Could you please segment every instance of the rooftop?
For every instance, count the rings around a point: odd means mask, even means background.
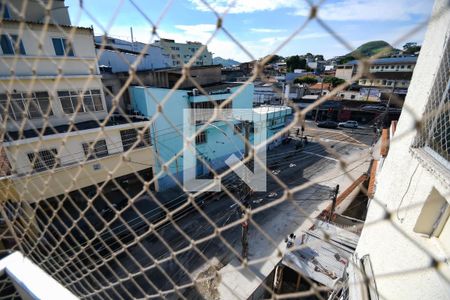
[[[327,90],[331,90],[332,86],[330,83],[323,83],[319,82],[315,84],[310,86],[309,89],[322,90],[320,89]]]
[[[75,28],[78,30],[82,30],[93,31],[93,29],[89,27],[84,27],[69,25],[59,24],[38,22],[34,21],[25,21],[26,24],[30,25],[38,25],[43,26],[47,25],[53,27],[61,28],[65,28],[69,29],[71,28]],[[1,19],[2,25],[10,23],[19,25],[23,23],[21,20],[13,19]]]
[[[279,112],[287,110],[291,110],[292,109],[288,106],[278,106],[266,105],[262,105],[264,106],[260,106],[253,108],[253,112],[257,114],[265,114]]]
[[[406,56],[402,57],[392,57],[375,59],[372,63],[372,65],[391,64],[411,63],[415,64],[417,61],[417,56]],[[352,60],[345,64],[346,65],[356,65],[360,62],[357,60]]]
[[[219,83],[214,83],[206,85],[202,85],[202,89],[209,94],[220,93],[227,93],[226,89],[235,87],[243,85],[245,83],[237,82],[229,82],[231,83],[225,82],[217,82]],[[194,88],[182,88],[179,90],[186,90],[191,91],[187,93],[191,96],[193,96],[192,91],[193,89]],[[201,91],[199,89],[198,93],[199,96],[203,95]]]
[[[334,288],[340,280],[346,277],[346,269],[350,258],[356,247],[359,236],[353,233],[326,222],[320,221],[315,228],[309,230],[300,238],[295,241],[295,245],[292,251],[287,251],[283,258],[282,263],[301,274],[310,278],[317,282],[330,288]],[[325,240],[325,233],[331,239]]]

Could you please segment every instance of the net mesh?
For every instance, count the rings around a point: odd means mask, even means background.
[[[215,16],[215,28],[205,43],[197,48],[186,62],[176,49],[167,49],[170,58],[179,68],[166,76],[164,72],[142,68],[152,45],[135,43],[125,50],[111,43],[111,36],[104,36],[94,44],[92,29],[54,23],[54,7],[59,1],[3,1],[1,10],[0,103],[2,146],[0,157],[2,195],[0,236],[3,252],[20,251],[78,297],[89,299],[160,298],[197,298],[218,299],[223,287],[237,298],[244,297],[231,285],[256,277],[263,297],[292,298],[345,299],[348,295],[347,277],[343,275],[334,289],[303,275],[302,282],[282,285],[289,280],[289,272],[275,268],[289,248],[289,233],[316,229],[322,237],[293,247],[302,250],[325,240],[329,248],[338,251],[339,247],[320,225],[325,220],[337,228],[359,234],[364,223],[341,224],[328,211],[345,198],[349,186],[367,183],[372,157],[371,148],[379,139],[380,133],[366,128],[370,125],[380,128],[389,121],[390,107],[401,107],[403,100],[391,92],[387,109],[373,114],[365,129],[323,130],[305,119],[330,118],[334,110],[320,111],[319,106],[336,99],[359,79],[379,81],[371,70],[371,63],[391,50],[387,48],[368,58],[357,56],[358,64],[350,79],[325,91],[322,84],[316,100],[302,109],[288,98],[280,85],[269,98],[257,94],[255,100],[268,99],[293,107],[292,119],[283,118],[270,124],[276,130],[264,145],[272,145],[289,136],[291,142],[268,148],[266,164],[256,159],[250,136],[257,130],[244,122],[223,121],[233,134],[224,133],[221,140],[210,139],[205,133],[220,122],[214,112],[229,108],[252,88],[254,83],[272,83],[267,68],[272,58],[315,22],[339,44],[351,52],[355,49],[345,38],[319,17],[321,8],[327,1],[309,2],[309,17],[272,51],[272,55],[258,60],[224,25],[233,2],[220,12],[204,0],[198,1]],[[174,106],[171,100],[188,87],[193,96],[203,96],[205,105],[191,108],[215,111],[202,116],[192,141],[205,145],[205,152],[239,142],[238,150],[247,166],[261,165],[267,177],[267,192],[252,191],[230,168],[216,168],[200,150],[195,153],[202,177],[220,179],[223,191],[187,191],[178,173],[184,152],[163,144],[171,139],[183,142],[183,124],[173,116]],[[251,71],[244,81],[220,93],[227,98],[220,101],[198,75],[206,48],[219,34],[224,35],[248,56]],[[423,119],[415,118],[422,125],[415,146],[429,148],[448,164],[449,158],[449,45]],[[146,21],[151,35],[150,42],[160,39],[159,26],[173,6],[171,0],[157,19],[152,21],[136,1],[128,0]],[[155,110],[147,116],[135,113],[130,107],[133,97],[142,97]],[[108,32],[120,11],[120,4],[106,27],[99,23],[97,14],[84,8],[80,0],[81,11],[101,30]],[[111,51],[124,66],[120,72],[113,72],[97,62]],[[0,295],[4,300],[19,297],[8,278],[1,277]],[[394,47],[406,42],[410,36],[440,17],[439,13],[406,34],[397,38]],[[312,259],[315,271],[324,275],[328,282],[339,276]],[[363,209],[367,203],[367,189],[362,185],[361,201],[350,204],[349,211]],[[30,22],[28,11],[43,10],[40,21]],[[138,89],[149,86],[171,87],[163,95],[156,89]],[[162,177],[173,183],[169,189],[163,186]],[[405,103],[403,113],[408,115],[412,109]],[[398,229],[403,236],[411,234]],[[345,261],[352,264],[349,254]]]

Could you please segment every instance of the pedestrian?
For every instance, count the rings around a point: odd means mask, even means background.
[[[290,248],[295,245],[294,244],[296,236],[294,233],[292,233],[285,239],[286,245],[287,243],[287,248]]]
[[[298,127],[296,130],[296,137],[298,137],[300,132],[300,130]]]

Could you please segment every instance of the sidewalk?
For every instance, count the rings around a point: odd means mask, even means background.
[[[322,201],[305,201],[300,203],[304,213],[294,209],[292,204],[288,201],[275,207],[269,208],[266,216],[262,213],[253,217],[259,219],[258,223],[273,241],[268,241],[261,232],[250,225],[249,240],[249,260],[250,266],[243,268],[237,258],[233,260],[219,271],[220,279],[219,287],[217,287],[220,299],[248,299],[271,272],[281,259],[282,255],[277,255],[279,250],[284,251],[285,247],[284,237],[293,231],[298,237],[312,225],[311,219],[319,215],[329,204],[330,200]],[[299,192],[303,199],[317,195],[320,186],[327,186],[333,189],[337,183],[344,189],[363,173],[367,172],[372,157],[368,149],[344,158],[352,162],[342,171],[338,165],[325,174],[315,176],[310,180],[318,184]],[[257,260],[258,264],[251,262]]]

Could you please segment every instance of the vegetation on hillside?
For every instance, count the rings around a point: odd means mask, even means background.
[[[311,85],[316,83],[319,81],[313,76],[302,76],[304,77],[296,78],[294,81],[294,83],[303,84],[309,84]]]
[[[382,56],[388,56],[399,52],[399,50],[394,48],[388,43],[384,41],[371,41],[364,44],[360,46],[355,50],[345,55],[338,58],[338,63],[342,64],[352,60],[369,57],[379,53],[379,52],[383,51]]]

